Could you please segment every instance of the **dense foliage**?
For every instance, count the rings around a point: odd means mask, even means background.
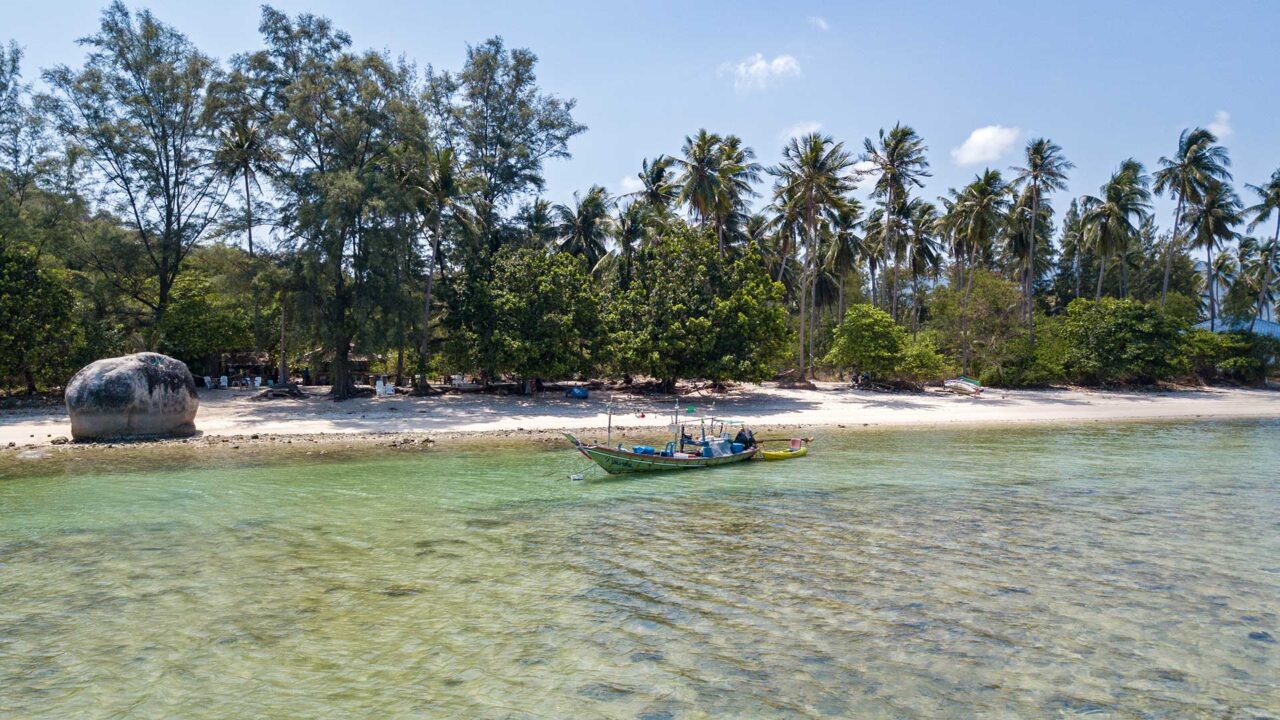
[[[729,259],[719,255],[713,235],[689,229],[678,229],[658,236],[638,258],[630,286],[611,307],[610,318],[614,370],[622,373],[647,375],[663,381],[669,387],[680,377],[699,377],[718,380],[735,379],[757,381],[770,377],[786,352],[788,333],[782,286],[770,279],[761,261],[752,257]]]
[[[1280,171],[1236,194],[1227,150],[1208,129],[1190,128],[1152,165],[1125,158],[1099,189],[1066,198],[1073,163],[1052,139],[1032,137],[1012,170],[986,168],[963,186],[929,197],[929,147],[916,130],[902,122],[849,144],[816,132],[788,140],[770,166],[736,135],[699,129],[637,168],[638,190],[617,196],[595,184],[560,205],[544,198],[544,164],[570,158],[570,142],[587,129],[574,117],[576,101],[548,93],[538,84],[536,54],[495,37],[469,47],[461,68],[448,70],[353,47],[351,38],[325,18],[262,8],[257,47],[223,60],[204,55],[179,29],[116,1],[106,8],[81,66],[46,68],[40,93],[22,75],[22,51],[11,42],[0,54],[0,391],[57,388],[80,364],[99,357],[148,348],[176,355],[200,374],[217,374],[228,356],[269,353],[283,380],[291,364],[324,373],[339,400],[355,392],[357,362],[426,393],[434,377],[463,372],[488,381],[598,375],[654,379],[669,389],[680,377],[722,381],[844,374],[919,385],[960,371],[997,385],[1152,382],[1173,378],[1260,383],[1274,363],[1276,343],[1249,331],[1272,317],[1280,287]],[[1173,217],[1156,218],[1151,202],[1163,194],[1176,204]],[[1201,321],[1227,334],[1189,329]]]

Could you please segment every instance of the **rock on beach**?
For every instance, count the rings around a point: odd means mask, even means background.
[[[184,362],[161,354],[145,352],[126,356],[98,360],[78,371],[68,383],[65,394],[73,438],[78,441],[136,437],[180,436],[195,434],[194,420],[199,404],[193,377]]]

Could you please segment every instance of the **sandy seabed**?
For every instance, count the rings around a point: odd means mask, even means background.
[[[197,425],[202,441],[298,439],[313,442],[355,443],[386,440],[388,436],[453,438],[525,435],[550,437],[560,430],[588,433],[603,430],[609,422],[608,406],[612,401],[614,429],[647,436],[663,432],[677,407],[683,415],[691,405],[699,413],[742,420],[756,428],[879,427],[960,424],[1080,423],[1117,421],[1280,417],[1280,391],[1226,388],[1164,391],[1032,390],[989,390],[979,399],[932,390],[924,393],[883,393],[853,390],[842,384],[818,383],[817,389],[785,389],[770,384],[741,386],[725,393],[690,393],[676,397],[636,396],[618,392],[596,391],[589,400],[570,400],[555,392],[520,397],[483,394],[353,399],[339,404],[328,399],[323,388],[312,387],[307,399],[253,400],[249,391],[227,390],[201,391]],[[0,452],[63,443],[70,435],[69,421],[64,408],[0,411]]]

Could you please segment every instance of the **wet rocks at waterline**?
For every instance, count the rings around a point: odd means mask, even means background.
[[[65,394],[74,439],[80,441],[117,438],[191,435],[195,433],[194,419],[199,405],[194,380],[185,363],[162,354],[145,352],[125,356],[98,360],[78,371],[68,383]]]

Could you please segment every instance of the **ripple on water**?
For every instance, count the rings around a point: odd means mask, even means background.
[[[1277,598],[1280,585],[1275,423],[1244,423],[866,433],[828,437],[807,460],[594,484],[561,481],[577,463],[570,452],[440,454],[182,471],[87,469],[81,474],[9,479],[0,489],[0,705],[19,717],[435,716],[762,717],[1114,716],[1119,717],[1274,716],[1280,713]]]

